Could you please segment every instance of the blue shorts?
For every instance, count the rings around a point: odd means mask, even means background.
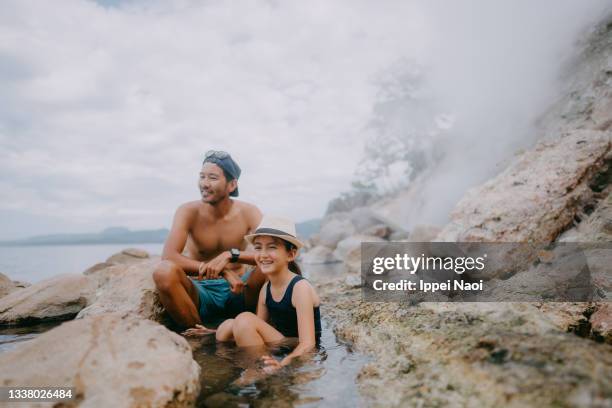
[[[243,294],[236,295],[231,292],[229,284],[226,279],[220,279],[198,280],[190,277],[197,290],[199,298],[199,314],[203,323],[213,324],[217,324],[226,319],[231,318],[242,312],[247,310]],[[255,268],[248,268],[241,278],[245,283],[254,269]]]

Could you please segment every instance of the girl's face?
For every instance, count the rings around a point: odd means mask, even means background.
[[[284,241],[278,238],[270,236],[258,236],[253,239],[253,244],[255,252],[255,261],[263,274],[276,273],[281,272],[286,269],[289,263],[295,259],[296,252],[295,250],[287,251]]]

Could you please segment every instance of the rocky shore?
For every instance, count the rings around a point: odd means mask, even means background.
[[[392,209],[405,204],[402,193],[383,202],[331,212],[323,222],[320,232],[311,238],[301,260],[304,264],[342,263],[343,276],[315,281],[323,299],[323,313],[333,319],[337,336],[372,358],[357,377],[364,404],[375,406],[532,406],[612,407],[612,308],[609,300],[612,293],[612,273],[609,253],[592,253],[591,278],[605,301],[578,303],[513,302],[503,303],[378,303],[362,301],[360,285],[361,241],[489,241],[557,243],[562,242],[612,242],[612,19],[593,32],[576,64],[570,69],[567,93],[541,119],[539,143],[516,157],[498,176],[466,193],[453,212],[448,226],[419,226],[407,231],[392,215]],[[25,325],[52,320],[70,320],[42,335],[0,355],[0,386],[52,384],[76,388],[76,406],[192,406],[198,394],[200,369],[186,340],[165,327],[168,322],[157,296],[151,274],[158,259],[138,250],[128,249],[78,275],[63,275],[30,285],[14,282],[0,273],[0,325]],[[506,276],[485,276],[505,289],[521,279],[523,269]]]

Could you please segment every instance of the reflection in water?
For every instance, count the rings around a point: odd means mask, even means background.
[[[310,356],[302,358],[272,375],[266,375],[262,370],[263,366],[259,358],[263,353],[269,353],[278,358],[288,354],[296,344],[280,345],[263,350],[241,349],[232,344],[215,343],[213,335],[202,339],[189,339],[194,351],[194,357],[202,368],[201,379],[201,392],[197,406],[266,406],[271,404],[282,406],[316,406],[320,404],[339,406],[359,406],[360,404],[355,378],[361,367],[366,361],[365,357],[352,353],[348,347],[337,341],[328,321],[324,319],[320,348]]]
[[[0,328],[0,352],[4,352],[13,348],[22,342],[33,339],[42,333],[47,331],[61,324],[61,322],[52,322],[50,323],[43,323],[35,325],[20,327],[4,327]]]

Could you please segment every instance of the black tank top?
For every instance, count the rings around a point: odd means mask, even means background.
[[[272,297],[269,281],[267,284],[265,304],[268,310],[271,323],[276,329],[286,337],[298,337],[298,333],[297,312],[291,301],[294,285],[304,278],[302,276],[296,275],[290,282],[280,302],[276,302]],[[318,305],[314,310],[315,337],[319,337],[321,332],[320,313]]]

